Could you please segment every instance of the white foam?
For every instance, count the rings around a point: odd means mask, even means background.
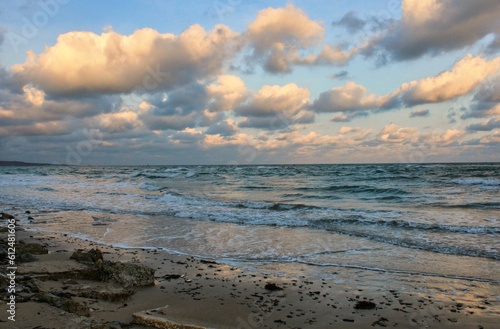
[[[143,183],[138,187],[141,189],[152,191],[156,191],[161,189],[162,188],[155,185],[144,183]]]
[[[491,186],[499,186],[500,184],[500,179],[488,178],[463,178],[461,179],[455,179],[450,181],[453,183],[463,185],[472,185]]]

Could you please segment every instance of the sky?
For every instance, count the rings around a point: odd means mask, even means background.
[[[24,0],[0,2],[0,160],[38,162],[78,165],[108,164],[112,165],[253,164],[479,162],[500,161],[500,0],[488,0],[253,1],[243,0],[175,1],[147,0],[119,1]]]

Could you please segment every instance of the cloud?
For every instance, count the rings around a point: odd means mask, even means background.
[[[2,28],[0,28],[0,46],[1,46],[5,38],[6,30]]]
[[[449,145],[458,141],[463,135],[464,137],[465,132],[455,129],[449,129],[443,132],[438,132],[423,134],[420,138],[421,142],[433,145],[440,145],[444,146]]]
[[[227,111],[232,110],[245,100],[249,95],[250,92],[241,78],[233,75],[222,75],[217,78],[215,83],[211,84],[207,87],[207,92],[209,96],[213,98],[213,102],[211,103],[210,108],[213,111]]]
[[[242,104],[235,109],[235,114],[246,118],[238,125],[241,127],[250,127],[268,129],[277,129],[289,126],[294,123],[304,123],[311,122],[314,117],[308,110],[310,93],[307,88],[302,88],[293,83],[282,86],[276,85],[271,86],[267,85],[263,86],[259,91],[250,98],[248,102]]]
[[[490,118],[488,120],[478,124],[472,124],[467,126],[466,129],[471,132],[484,131],[491,131],[496,129],[500,129],[500,118]]]
[[[390,99],[388,96],[384,96],[378,97],[373,94],[369,94],[367,88],[354,82],[350,81],[343,86],[333,88],[328,91],[321,93],[317,99],[312,103],[312,109],[318,112],[341,112],[365,110],[379,108],[385,106]]]
[[[277,73],[292,72],[292,65],[343,65],[356,53],[356,49],[346,52],[337,46],[326,45],[318,54],[310,53],[302,56],[302,52],[311,47],[316,47],[321,43],[325,30],[318,22],[312,20],[300,9],[289,4],[283,8],[268,8],[260,11],[254,21],[249,24],[246,33],[247,42],[252,50],[252,54],[247,60],[252,63],[261,61],[266,72]]]
[[[430,114],[430,110],[426,109],[417,109],[419,110],[412,111],[410,114],[410,118],[419,117],[428,117]]]
[[[413,106],[419,104],[444,102],[467,94],[474,90],[485,79],[500,71],[500,56],[489,61],[480,56],[468,55],[456,63],[450,71],[445,71],[436,76],[403,84],[398,92],[400,94],[403,101],[407,106]]]
[[[332,79],[344,79],[348,77],[348,71],[344,70],[341,71],[333,74],[332,73],[329,77]]]
[[[157,94],[152,103],[156,106],[155,113],[159,115],[188,115],[193,112],[202,112],[204,108],[206,108],[208,100],[208,95],[205,86],[199,83],[194,83],[183,87],[175,89],[167,94],[161,93]]]
[[[13,66],[12,70],[16,78],[27,83],[31,83],[48,93],[59,95],[95,93],[128,93],[133,91],[144,92],[158,91],[158,89],[171,90],[177,87],[187,85],[222,72],[225,62],[233,53],[232,47],[237,34],[224,25],[218,25],[208,32],[199,25],[193,25],[179,35],[163,34],[149,28],[140,29],[128,36],[109,31],[98,35],[91,32],[70,32],[59,36],[55,45],[47,48],[40,55],[30,51],[25,63]]]
[[[488,135],[484,136],[479,140],[481,144],[485,144],[500,145],[500,131],[494,131],[493,133]],[[498,155],[498,152],[496,152],[496,155]]]
[[[400,61],[414,59],[426,55],[436,55],[444,52],[461,49],[474,44],[491,33],[498,33],[500,10],[500,3],[496,0],[479,0],[475,1],[463,0],[402,0],[402,19],[395,22],[383,33],[374,37],[367,42],[363,51],[367,56],[383,53],[389,54],[391,58]]]
[[[0,121],[6,126],[13,126],[9,129],[19,125],[28,125],[38,123],[77,120],[103,113],[107,113],[115,111],[121,106],[121,99],[117,96],[98,95],[94,97],[66,98],[55,99],[47,98],[44,92],[30,85],[27,85],[19,91],[13,92],[8,89],[0,89]],[[43,128],[35,131],[44,132]]]
[[[349,11],[343,16],[339,20],[332,22],[332,26],[337,27],[341,27],[345,29],[351,36],[361,32],[369,33],[370,32],[376,32],[387,28],[389,25],[394,23],[394,20],[391,18],[379,16],[372,15],[367,17],[359,17],[358,13],[353,11]]]
[[[89,123],[89,126],[99,127],[101,130],[111,132],[129,132],[133,129],[137,127],[142,125],[142,123],[139,119],[137,112],[128,109],[124,109],[120,112],[108,113],[104,113],[97,116]]]
[[[411,127],[401,127],[396,124],[392,123],[385,126],[380,132],[377,137],[378,141],[383,143],[402,144],[410,144],[414,146],[425,145],[429,147],[446,146],[458,141],[466,133],[456,129],[448,129],[444,131],[436,131],[428,133],[420,133],[417,128]]]
[[[500,115],[500,76],[496,76],[483,82],[480,87],[475,94],[468,112],[464,113],[461,117],[462,119],[475,118],[482,118],[492,116],[496,116]]]
[[[74,124],[72,127],[69,122],[59,121],[48,121],[44,122],[35,122],[27,124],[16,125],[6,126],[0,127],[0,136],[34,136],[47,135],[51,136],[56,135],[65,135],[70,133],[78,125]]]
[[[361,117],[365,117],[369,115],[369,111],[350,111],[350,112],[343,113],[345,112],[341,112],[337,115],[335,116],[331,119],[331,122],[349,122],[354,119],[357,118]]]
[[[389,94],[378,96],[369,92],[366,87],[351,81],[342,86],[333,88],[320,94],[310,107],[317,112],[344,112],[333,119],[335,121],[348,121],[359,115],[366,115],[367,111],[374,111],[378,112],[406,106],[407,107],[430,103],[440,103],[458,98],[470,93],[480,86],[484,87],[488,79],[500,72],[500,56],[489,61],[480,56],[467,55],[462,59],[455,63],[451,70],[443,72],[435,76],[405,83]],[[500,95],[500,89],[492,92],[490,90],[488,95]],[[426,113],[415,111],[410,116],[422,115]],[[499,88],[495,86],[490,88]]]
[[[218,135],[226,137],[227,136],[232,136],[238,131],[238,127],[232,119],[228,119],[223,121],[219,122],[214,125],[210,126],[205,133],[208,135]]]
[[[401,127],[393,123],[385,126],[381,131],[378,136],[379,141],[387,143],[396,143],[411,142],[413,143],[418,141],[418,131],[416,128],[408,127]]]
[[[340,26],[345,28],[349,33],[353,34],[358,32],[364,28],[366,26],[367,22],[364,20],[358,17],[358,16],[354,11],[350,11],[344,15],[341,19],[332,23],[333,26]]]

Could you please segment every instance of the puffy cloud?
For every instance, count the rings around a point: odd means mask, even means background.
[[[474,124],[468,125],[466,129],[469,131],[473,132],[482,131],[491,131],[496,129],[500,129],[500,118],[492,118],[485,121],[483,122],[478,124]]]
[[[233,75],[221,75],[216,79],[216,83],[211,84],[207,88],[207,92],[213,99],[210,109],[214,111],[225,111],[232,110],[239,104],[245,100],[249,93],[249,91],[242,79]]]
[[[338,134],[341,135],[350,135],[355,140],[363,140],[372,133],[371,129],[366,129],[359,127],[351,127],[343,126],[339,129]]]
[[[401,127],[393,123],[385,126],[380,133],[378,137],[380,141],[390,143],[418,142],[418,131],[416,128],[408,127]]]
[[[318,23],[309,19],[305,12],[289,4],[284,8],[269,8],[261,10],[254,21],[250,23],[247,29],[247,33],[250,40],[254,47],[256,52],[263,53],[273,49],[277,44],[282,44],[286,43],[292,46],[300,48],[311,46],[320,41],[324,33],[324,28]]]
[[[31,83],[48,93],[55,94],[106,93],[127,93],[133,91],[145,92],[159,89],[172,89],[220,73],[225,65],[224,61],[232,56],[233,42],[237,35],[224,25],[218,25],[208,33],[199,25],[193,25],[179,35],[163,34],[149,28],[138,30],[127,36],[111,31],[105,32],[100,35],[90,32],[70,32],[59,36],[54,46],[46,48],[44,52],[38,55],[30,51],[25,63],[13,66],[12,71],[19,80]]]
[[[313,121],[313,116],[308,110],[310,93],[307,88],[302,88],[293,83],[284,86],[274,85],[273,86],[265,85],[254,95],[246,103],[242,104],[235,109],[235,114],[247,118],[238,125],[241,127],[249,127],[273,129],[277,129],[285,127],[293,123],[305,123]]]
[[[95,117],[95,118],[92,122],[91,126],[98,126],[107,131],[114,132],[118,132],[129,131],[134,128],[141,125],[141,121],[140,121],[136,112],[126,109],[119,112],[101,114]]]
[[[387,105],[391,97],[385,96],[378,97],[373,94],[369,94],[367,88],[354,82],[350,81],[343,86],[334,88],[328,91],[321,93],[317,99],[313,103],[312,108],[318,112],[339,112],[365,110],[379,108]]]
[[[39,106],[43,104],[45,100],[45,93],[41,90],[29,85],[27,85],[23,87],[23,92],[24,90],[26,100],[35,106]]]
[[[433,133],[423,134],[420,139],[422,142],[431,144],[436,145],[449,145],[455,142],[464,136],[465,132],[455,129],[449,129],[443,132],[437,132]]]
[[[317,22],[312,20],[300,9],[289,4],[283,8],[269,8],[261,10],[253,22],[249,24],[246,33],[247,41],[254,52],[249,61],[263,61],[265,70],[272,73],[291,72],[291,65],[343,65],[357,52],[353,50],[346,52],[336,46],[325,45],[319,54],[310,54],[303,56],[299,53],[307,48],[319,45],[323,38],[324,28]]]
[[[405,104],[411,106],[418,104],[442,102],[456,98],[469,93],[477,87],[483,80],[500,71],[500,56],[489,61],[480,56],[468,55],[456,63],[450,71],[445,71],[435,77],[431,77],[403,84],[400,88],[399,92]]]
[[[405,83],[391,93],[379,96],[369,93],[367,88],[354,82],[348,82],[343,86],[333,88],[320,94],[317,99],[313,102],[312,107],[316,112],[344,112],[332,120],[336,121],[348,121],[359,115],[366,115],[368,110],[382,111],[404,106],[410,107],[421,104],[445,102],[468,94],[480,86],[484,86],[486,81],[500,72],[500,56],[489,61],[480,56],[467,55],[462,59],[455,63],[451,70],[443,72],[435,76]],[[500,94],[500,92],[490,90],[487,94],[492,97]],[[410,116],[423,115],[427,112],[414,112]],[[488,99],[490,103],[496,101]],[[486,97],[482,98],[486,101]]]
[[[393,23],[384,33],[373,38],[367,42],[364,51],[366,55],[376,54],[378,50],[389,53],[395,60],[404,60],[413,59],[426,54],[435,55],[447,51],[461,49],[475,43],[491,33],[498,33],[500,10],[500,3],[496,0],[478,0],[474,1],[464,0],[402,0],[402,19]]]
[[[396,124],[392,123],[385,126],[380,132],[377,137],[378,141],[385,143],[402,144],[411,144],[414,146],[427,145],[427,147],[446,146],[458,141],[466,133],[456,129],[449,129],[442,132],[441,131],[437,131],[426,133],[419,132],[417,128],[411,127],[401,127]]]

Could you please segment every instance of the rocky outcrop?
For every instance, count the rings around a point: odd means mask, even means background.
[[[154,285],[154,270],[148,267],[141,265],[129,263],[113,262],[107,261],[102,264],[102,266],[104,281],[113,280],[125,287],[134,287]]]
[[[103,261],[103,257],[102,252],[98,249],[93,249],[86,251],[82,249],[80,249],[73,252],[73,253],[70,257],[70,259],[76,260],[78,262],[91,265],[98,263]]]
[[[75,251],[70,258],[87,265],[92,269],[99,272],[100,280],[105,282],[112,281],[116,282],[126,288],[135,287],[154,285],[154,270],[146,266],[137,264],[117,262],[107,261],[103,260],[102,252],[98,249],[92,249],[88,251],[82,250]]]
[[[71,255],[70,260],[46,260],[33,263],[22,264],[18,269],[19,287],[25,289],[18,292],[23,297],[19,302],[25,302],[30,300],[47,303],[68,312],[83,316],[90,317],[91,310],[87,305],[96,300],[101,300],[109,302],[118,302],[128,299],[134,292],[134,287],[154,285],[154,270],[148,267],[137,264],[107,261],[103,259],[103,254],[98,248],[89,250],[77,250]],[[19,244],[27,255],[46,253],[46,249],[41,245],[31,243],[29,244]],[[53,284],[62,279],[62,284],[57,284],[59,288],[54,289]],[[6,277],[0,276],[0,282],[6,281]],[[36,278],[36,282],[32,280],[28,278]],[[27,279],[24,285],[23,278]],[[95,283],[89,284],[89,280]]]
[[[177,323],[166,318],[166,312],[167,307],[162,308],[152,309],[135,313],[132,315],[135,323],[152,327],[156,328],[167,329],[205,329],[207,328],[192,324],[183,324]]]

